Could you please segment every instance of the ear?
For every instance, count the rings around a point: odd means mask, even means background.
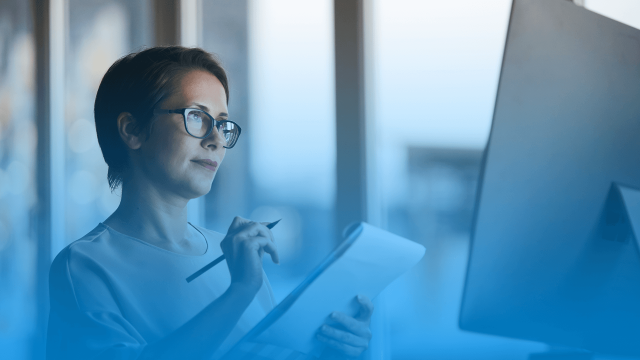
[[[136,129],[135,119],[129,112],[124,112],[119,115],[117,119],[117,123],[119,134],[124,143],[131,149],[135,150],[140,148],[142,144],[142,140],[140,134],[134,130]]]

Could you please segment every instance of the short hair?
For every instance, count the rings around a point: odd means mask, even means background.
[[[188,48],[180,46],[166,46],[149,48],[125,56],[116,61],[105,74],[98,89],[94,106],[94,114],[98,141],[105,161],[108,166],[108,182],[112,191],[122,184],[129,165],[127,147],[120,137],[117,125],[117,117],[124,112],[130,113],[135,120],[134,132],[150,134],[153,111],[160,103],[173,94],[184,75],[193,70],[201,70],[209,72],[220,81],[225,91],[227,103],[229,98],[228,80],[225,71],[216,56],[199,48]]]

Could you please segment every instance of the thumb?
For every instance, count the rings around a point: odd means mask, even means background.
[[[358,315],[355,318],[360,321],[369,321],[372,315],[374,308],[374,306],[370,299],[365,295],[359,294],[356,299],[360,306],[360,310]]]

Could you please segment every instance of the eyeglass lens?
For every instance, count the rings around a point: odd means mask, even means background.
[[[235,124],[230,122],[224,121],[219,121],[218,131],[222,136],[228,146],[233,146],[238,136],[238,129]]]
[[[211,126],[211,120],[204,112],[195,110],[189,110],[186,117],[186,122],[187,130],[192,136],[199,137],[204,137],[208,133]]]
[[[201,138],[207,136],[213,124],[213,119],[201,110],[193,109],[187,111],[186,120],[187,131],[193,136]],[[222,120],[223,121],[217,121],[217,131],[225,141],[225,146],[233,146],[238,136],[238,129],[234,123]]]

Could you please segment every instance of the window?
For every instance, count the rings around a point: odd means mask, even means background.
[[[0,2],[0,347],[3,357],[15,359],[25,358],[30,355],[31,339],[35,332],[36,314],[35,283],[36,249],[37,243],[33,216],[36,206],[36,156],[37,134],[35,119],[35,53],[30,3],[18,0]]]
[[[104,74],[115,60],[150,43],[150,27],[149,10],[144,6],[146,2],[69,0],[69,33],[65,59],[65,159],[60,165],[65,167],[65,243],[55,244],[58,250],[83,236],[105,219],[118,207],[120,189],[114,193],[110,191],[107,181],[107,168],[97,141],[93,111],[96,92]]]
[[[273,230],[281,257],[281,266],[274,266],[266,256],[265,269],[271,280],[276,297],[280,300],[333,248],[333,206],[335,194],[335,124],[333,50],[333,9],[331,0],[304,1],[288,0],[257,0],[248,2],[203,2],[204,21],[203,26],[203,45],[209,51],[219,54],[229,74],[231,91],[229,113],[243,128],[243,137],[235,148],[228,152],[216,178],[207,202],[209,227],[224,233],[236,214],[260,221],[283,219]],[[231,189],[235,198],[225,202]],[[221,207],[215,203],[221,203],[234,205]]]
[[[530,352],[543,349],[539,344],[462,332],[458,328],[457,321],[464,280],[476,186],[482,152],[489,134],[511,4],[510,0],[440,2],[409,0],[376,0],[373,6],[373,60],[374,101],[371,105],[376,130],[377,166],[386,226],[391,231],[423,244],[427,249],[425,260],[385,291],[385,303],[390,334],[391,358],[437,358],[445,354],[449,358],[526,358]]]

